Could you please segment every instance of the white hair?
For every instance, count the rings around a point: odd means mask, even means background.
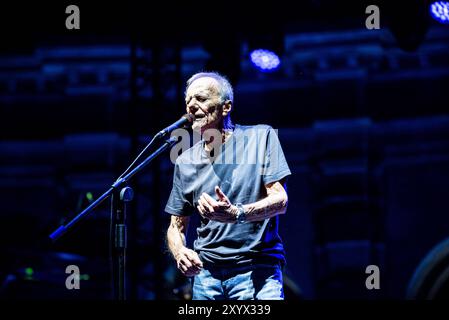
[[[186,95],[187,90],[192,83],[196,80],[200,78],[207,77],[215,79],[218,82],[219,86],[219,91],[222,102],[222,103],[228,100],[230,100],[232,104],[233,102],[233,96],[234,98],[233,90],[232,86],[226,77],[222,75],[217,72],[199,72],[190,77],[187,81],[186,89],[185,94]]]

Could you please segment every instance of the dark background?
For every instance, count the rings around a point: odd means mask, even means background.
[[[107,189],[155,133],[184,114],[183,94],[185,81],[195,72],[214,69],[228,76],[235,87],[234,121],[240,124],[266,123],[276,128],[293,175],[288,182],[289,210],[280,220],[288,261],[285,271],[286,299],[399,299],[412,298],[447,297],[448,247],[444,241],[449,235],[449,103],[449,27],[430,18],[428,1],[403,1],[377,2],[309,0],[294,4],[278,2],[251,2],[244,5],[230,2],[161,3],[119,2],[32,3],[2,4],[0,11],[1,54],[0,59],[0,212],[2,231],[0,235],[0,297],[5,298],[109,299],[110,295],[109,252],[109,205],[107,201],[71,233],[52,245],[47,235],[72,218]],[[173,167],[167,152],[131,182],[136,194],[129,217],[128,296],[132,299],[189,299],[188,283],[178,272],[166,249],[164,237],[170,217],[162,211],[170,191]],[[249,51],[257,46],[270,45],[281,53],[281,68],[271,73],[261,73],[250,64]],[[81,290],[65,289],[65,266],[77,264],[82,272]],[[65,7],[76,3],[80,8],[81,30],[65,29]],[[380,9],[380,30],[365,29],[365,7],[376,3]],[[380,267],[380,290],[365,289],[365,267],[373,264]],[[189,241],[195,236],[193,224]],[[439,244],[438,251],[429,252]]]

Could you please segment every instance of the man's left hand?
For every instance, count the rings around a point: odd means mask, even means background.
[[[211,220],[215,220],[220,222],[229,223],[235,223],[238,210],[238,208],[231,203],[228,198],[218,186],[215,186],[215,192],[218,199],[216,200],[206,193],[202,194],[199,199],[197,208],[200,214],[205,218]]]

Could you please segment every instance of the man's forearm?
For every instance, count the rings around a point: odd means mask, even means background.
[[[186,238],[184,233],[185,231],[185,227],[182,223],[180,219],[176,218],[171,223],[167,231],[167,241],[168,247],[173,256],[176,258],[177,255],[180,249],[184,248],[186,245]]]
[[[270,194],[263,199],[253,203],[243,205],[246,213],[246,221],[252,222],[255,221],[260,221],[265,219],[270,218],[279,214],[284,214],[287,208],[288,198],[285,192],[280,192],[278,193]]]

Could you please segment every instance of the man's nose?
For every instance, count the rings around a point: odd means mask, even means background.
[[[198,109],[198,107],[191,101],[187,104],[187,108],[191,113],[195,113]]]

